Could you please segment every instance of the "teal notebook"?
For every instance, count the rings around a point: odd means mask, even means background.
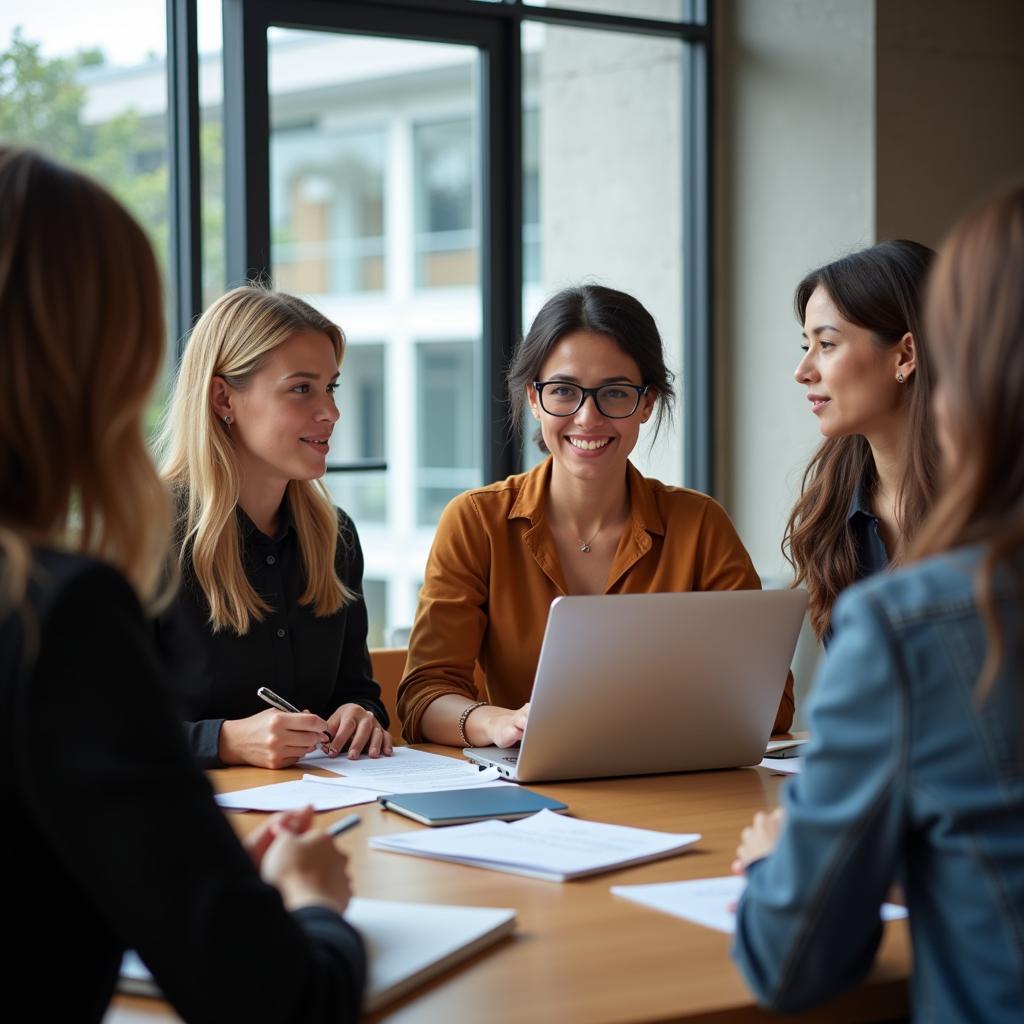
[[[442,791],[385,795],[378,797],[379,804],[429,826],[464,824],[491,819],[514,820],[526,817],[545,809],[560,813],[568,810],[567,804],[513,785],[501,785]]]

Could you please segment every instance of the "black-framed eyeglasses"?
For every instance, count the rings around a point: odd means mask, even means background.
[[[606,384],[597,388],[588,388],[562,381],[533,381],[541,408],[550,415],[561,417],[571,416],[580,409],[588,396],[592,397],[599,412],[607,418],[627,418],[635,413],[642,397],[648,392],[650,386],[625,383]]]

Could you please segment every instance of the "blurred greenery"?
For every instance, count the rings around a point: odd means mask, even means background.
[[[0,141],[34,146],[97,179],[122,201],[142,225],[155,249],[165,284],[165,309],[169,290],[169,161],[166,114],[144,116],[131,107],[131,95],[126,95],[126,109],[104,122],[86,121],[87,81],[90,73],[107,66],[105,55],[99,49],[83,49],[67,57],[46,58],[39,42],[27,40],[16,27],[6,48],[0,51]],[[224,274],[223,233],[223,154],[220,117],[201,124],[201,148],[203,263],[203,300],[206,305],[223,290]],[[159,420],[169,388],[165,379],[156,390],[147,417],[147,429],[152,430]]]

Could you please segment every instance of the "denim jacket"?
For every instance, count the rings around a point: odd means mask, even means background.
[[[987,648],[987,633],[975,593],[974,576],[983,553],[977,548],[965,548],[856,585],[840,598],[835,611],[836,636],[818,676],[809,706],[810,735],[803,772],[788,784],[783,795],[787,822],[774,853],[748,867],[748,886],[740,903],[733,955],[762,1005],[788,1012],[803,1010],[859,983],[868,972],[881,937],[879,910],[891,882],[903,882],[915,957],[911,991],[914,1019],[923,1022],[1024,1022],[1024,603],[1005,578],[995,585],[1006,650],[994,688],[981,703],[974,692]]]

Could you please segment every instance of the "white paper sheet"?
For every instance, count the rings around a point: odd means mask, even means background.
[[[456,775],[446,771],[438,772],[430,768],[423,771],[399,775],[387,775],[383,779],[363,776],[352,777],[344,776],[328,778],[306,774],[302,780],[323,785],[369,792],[376,796],[393,794],[444,791],[459,789],[517,785],[503,780],[496,768]]]
[[[439,773],[447,772],[453,775],[475,773],[478,769],[468,761],[404,747],[396,747],[392,756],[374,759],[364,756],[352,761],[344,753],[336,758],[329,758],[318,749],[299,760],[298,765],[305,767],[313,766],[354,779],[359,778],[385,779],[389,777],[430,770]]]
[[[780,774],[797,774],[801,772],[802,768],[802,757],[797,756],[788,758],[765,758],[760,762],[759,766]]]
[[[370,841],[370,847],[428,857],[559,881],[655,859],[682,851],[700,839],[700,834],[674,834],[579,820],[545,810],[514,822],[489,821],[429,831],[420,831],[377,837]]]
[[[613,894],[662,912],[717,930],[731,934],[735,931],[735,913],[731,908],[739,899],[746,885],[744,876],[731,876],[642,885],[614,886],[610,890]],[[907,917],[906,908],[885,902],[881,908],[881,918],[887,921]]]
[[[312,805],[315,811],[324,811],[373,802],[376,795],[365,790],[315,785],[306,781],[293,780],[279,783],[216,795],[216,801],[223,809],[269,811],[290,810]]]

